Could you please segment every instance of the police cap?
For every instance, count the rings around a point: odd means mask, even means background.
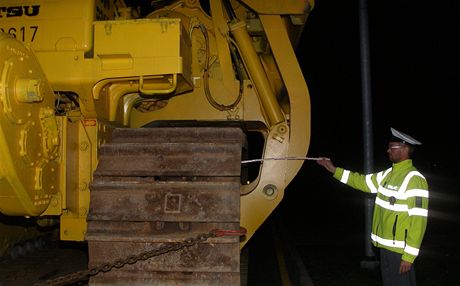
[[[391,132],[392,136],[390,140],[392,142],[401,142],[412,146],[421,145],[423,144],[419,141],[408,135],[393,128],[391,128]]]

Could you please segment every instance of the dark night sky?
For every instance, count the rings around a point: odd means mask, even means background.
[[[456,100],[460,94],[459,79],[459,57],[460,47],[457,43],[460,25],[460,1],[454,0],[402,0],[394,2],[380,1],[368,1],[369,37],[370,41],[372,101],[374,143],[374,165],[377,170],[388,166],[386,147],[390,126],[411,135],[425,144],[416,151],[414,159],[422,171],[458,174],[460,167],[459,139],[460,129]],[[312,137],[309,156],[330,156],[336,163],[359,171],[363,171],[363,140],[358,13],[358,1],[318,0],[306,24],[302,42],[297,51],[310,92],[312,107]]]

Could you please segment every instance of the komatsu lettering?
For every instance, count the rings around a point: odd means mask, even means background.
[[[4,7],[0,7],[0,18],[5,17],[15,17],[28,16],[30,17],[39,15],[40,5],[32,5],[30,6],[16,6]]]

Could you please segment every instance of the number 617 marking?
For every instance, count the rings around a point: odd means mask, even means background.
[[[18,28],[14,27],[8,28],[0,28],[2,32],[8,33],[15,37],[15,38],[24,42],[30,39],[30,42],[33,42],[35,38],[38,28],[38,26],[31,26],[27,27],[23,26]]]

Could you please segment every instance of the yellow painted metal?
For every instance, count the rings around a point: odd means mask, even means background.
[[[91,119],[75,116],[77,117],[70,117],[66,127],[67,132],[66,136],[67,140],[66,161],[66,183],[65,204],[61,218],[61,227],[60,232],[62,240],[66,240],[83,241],[86,230],[86,219],[89,209],[89,185],[92,179],[93,172],[97,165],[98,126],[97,119]]]
[[[288,36],[288,31],[282,18],[277,15],[259,15],[268,39],[268,40],[288,94],[289,94],[289,117],[291,133],[288,154],[289,157],[296,157],[305,156],[308,149],[311,135],[310,130],[311,121],[310,116],[311,112],[310,97],[307,85],[301,69],[297,60],[294,49]],[[302,161],[292,161],[287,161],[286,180],[289,183],[299,171],[303,163]]]
[[[87,226],[86,217],[81,217],[78,213],[64,212],[61,217],[60,222],[60,239],[66,241],[83,241],[86,233]]]
[[[51,84],[55,90],[71,90],[80,96],[80,104],[82,115],[109,121],[117,120],[114,124],[123,125],[123,97],[127,93],[118,93],[122,91],[131,92],[134,85],[137,89],[133,92],[140,92],[139,80],[142,75],[144,82],[143,89],[158,89],[160,94],[164,90],[171,90],[171,83],[165,87],[164,81],[157,83],[158,78],[168,76],[172,78],[177,77],[177,87],[174,91],[183,91],[191,88],[190,67],[183,68],[184,62],[188,62],[190,57],[190,49],[187,48],[188,44],[182,35],[181,26],[179,19],[145,19],[141,20],[106,21],[94,23],[94,58],[85,58],[84,54],[79,52],[50,52],[36,53]],[[111,86],[114,82],[117,87],[116,92],[112,93]],[[158,45],[159,41],[163,45]]]
[[[177,74],[173,74],[172,77],[171,82],[165,87],[167,88],[146,88],[144,84],[144,76],[140,76],[139,83],[139,92],[143,95],[151,96],[155,95],[166,94],[170,94],[174,92],[176,90],[177,86]]]
[[[293,47],[313,1],[278,1],[244,0],[245,5],[233,5],[239,22],[228,25],[229,20],[221,1],[210,1],[211,17],[201,10],[199,1],[187,0],[175,3],[155,11],[145,19],[128,20],[130,10],[115,10],[126,6],[103,5],[106,1],[83,0],[79,1],[51,0],[40,0],[23,6],[40,5],[40,14],[36,17],[1,18],[0,28],[37,26],[37,33],[33,41],[25,35],[24,42],[32,47],[45,77],[37,77],[24,66],[22,74],[14,84],[2,78],[0,94],[0,153],[8,159],[0,165],[0,212],[15,215],[60,216],[62,240],[83,241],[86,230],[86,218],[89,208],[89,185],[97,163],[97,153],[101,144],[110,137],[112,126],[141,127],[146,124],[164,121],[195,121],[225,124],[241,123],[245,131],[260,132],[265,140],[262,153],[265,158],[306,155],[310,138],[310,106],[308,90],[295,56]],[[266,161],[261,166],[258,177],[248,184],[241,186],[241,225],[248,230],[244,245],[282,200],[286,188],[303,164],[298,161]],[[0,64],[8,61],[14,64],[0,66],[2,75],[8,75],[23,65],[19,59],[24,48],[16,42],[6,59],[2,49]],[[63,94],[70,92],[75,95],[79,106],[69,100],[65,112],[56,117],[53,106],[55,97],[53,91]],[[241,95],[241,100],[230,110],[220,110],[212,106],[206,95],[206,87],[214,100],[223,105],[230,105]],[[238,72],[231,54],[232,50],[243,59],[244,67]],[[16,1],[7,0],[5,5],[15,5]],[[16,170],[12,166],[19,163],[24,164]],[[115,14],[123,15],[122,19],[115,20]],[[49,7],[53,13],[47,13],[43,7]],[[66,13],[70,9],[83,13]],[[209,77],[204,81],[205,70]],[[44,87],[48,80],[50,87]],[[10,92],[13,85],[16,91]]]
[[[221,75],[219,78],[220,84],[224,87],[221,92],[224,92],[232,96],[237,89],[234,70],[233,71],[230,49],[228,42],[228,29],[227,25],[228,19],[225,15],[222,2],[220,1],[210,1],[210,7],[212,16],[213,25],[211,29],[213,33],[215,44],[217,57],[213,65],[217,67]],[[210,71],[215,73],[211,76],[218,76],[215,71]]]
[[[40,82],[40,80],[36,78],[21,78],[16,81],[15,85],[16,93],[15,93],[17,101],[27,103],[39,102],[43,100],[43,96],[40,92],[39,88]]]
[[[300,0],[278,0],[274,1],[258,0],[240,0],[250,7],[257,13],[261,14],[284,15],[291,15],[300,14],[302,15],[309,12],[314,6],[314,0],[298,1]]]
[[[54,111],[54,95],[46,80],[47,79],[33,53],[18,41],[4,33],[0,33],[0,77],[0,152],[2,160],[0,171],[0,197],[2,201],[0,208],[1,213],[11,215],[40,215],[47,207],[51,197],[56,192],[59,181],[59,149],[60,143],[59,132]]]
[[[268,78],[265,72],[258,56],[252,44],[252,40],[247,32],[245,23],[239,20],[238,22],[230,24],[230,29],[233,36],[234,36],[237,43],[246,67],[255,86],[264,110],[267,115],[269,125],[272,126],[284,121],[285,119],[275,95],[272,89]]]
[[[49,0],[29,1],[5,0],[1,0],[2,7],[17,7],[20,17],[17,13],[10,17],[3,17],[0,23],[0,28],[5,32],[15,35],[17,39],[30,44],[34,51],[89,51],[92,47],[91,43],[93,35],[92,28],[92,23],[95,19],[95,0],[61,1]]]
[[[240,84],[232,67],[228,37],[228,27],[222,5],[219,1],[210,1],[212,14],[216,17],[210,18],[204,12],[197,8],[197,4],[192,1],[186,1],[183,6],[174,4],[169,7],[156,11],[148,16],[153,18],[172,17],[180,19],[184,26],[187,34],[191,36],[191,44],[190,51],[193,56],[190,61],[193,83],[193,90],[177,93],[181,95],[165,100],[159,101],[153,112],[145,112],[132,108],[129,127],[139,127],[154,121],[168,120],[213,121],[246,120],[245,114],[249,120],[254,119],[265,122],[264,118],[261,114],[261,109],[252,83],[243,80],[243,98],[233,110],[221,111],[211,106],[205,95],[203,80],[203,73],[206,54],[209,53],[209,85],[212,96],[217,102],[227,105],[235,101],[239,92]],[[204,36],[199,27],[200,23],[207,28],[209,39],[209,45],[207,53]],[[132,95],[132,101],[137,100],[136,95]],[[244,102],[251,102],[251,104],[244,104]]]
[[[62,211],[60,218],[60,236],[61,240],[77,241],[84,241],[87,227],[86,218],[88,214],[90,205],[90,191],[89,186],[93,176],[93,173],[97,166],[97,151],[101,145],[109,140],[113,127],[101,123],[96,119],[84,118],[77,113],[72,116],[69,116],[66,122],[66,138],[67,142],[65,174],[66,182],[65,193],[61,194],[63,198]]]
[[[273,129],[267,140],[264,157],[268,158],[279,157],[301,157],[306,156],[310,140],[310,105],[308,88],[297,60],[283,20],[279,15],[260,15],[261,20],[271,48],[289,97],[289,129],[282,125],[278,126],[282,130]],[[265,161],[257,186],[244,186],[243,189],[253,188],[253,191],[241,197],[241,224],[248,230],[247,239],[241,243],[241,248],[246,243],[282,200],[285,188],[301,168],[303,161],[285,161],[281,164],[271,161]],[[271,196],[267,196],[265,187],[270,185],[276,186],[276,193]],[[276,177],[272,174],[281,174]]]
[[[65,149],[67,145],[67,117],[63,116],[57,116],[56,120],[59,132],[60,143],[60,148],[59,155],[57,159],[59,163],[59,167],[57,171],[57,175],[59,178],[55,187],[56,189],[56,193],[52,194],[48,205],[45,211],[40,216],[59,216],[62,214],[62,210],[65,208],[66,186],[66,171],[67,153]]]

